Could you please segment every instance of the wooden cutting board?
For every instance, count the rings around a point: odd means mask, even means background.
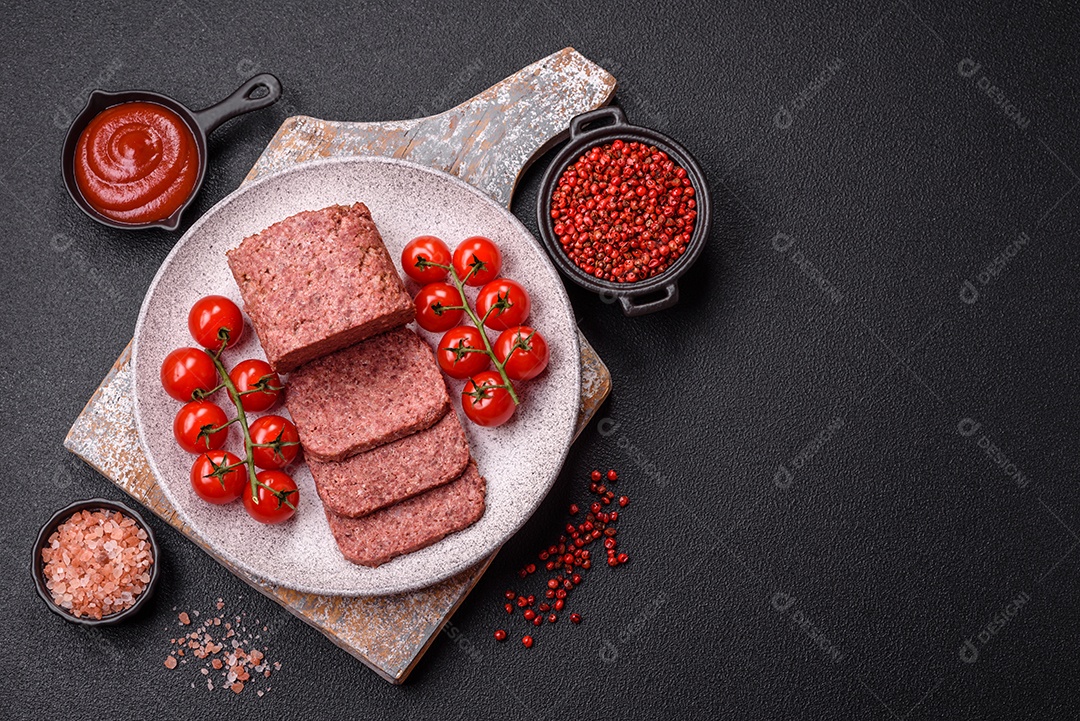
[[[407,159],[449,172],[476,186],[508,207],[519,176],[534,158],[561,138],[574,115],[608,104],[617,84],[610,74],[569,47],[523,69],[453,109],[434,116],[410,120],[368,123],[326,121],[304,116],[290,117],[282,124],[244,182],[315,159],[357,155],[377,155]],[[182,532],[248,584],[273,599],[392,683],[401,683],[489,565],[493,556],[474,568],[427,589],[397,596],[365,598],[318,596],[270,585],[228,564],[182,523],[159,487],[140,448],[134,419],[129,344],[77,419],[65,439],[65,447],[90,464],[145,507]],[[611,390],[610,373],[585,338],[580,336],[582,383],[578,430],[579,434]]]

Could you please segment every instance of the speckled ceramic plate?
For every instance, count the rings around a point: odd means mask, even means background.
[[[133,352],[136,421],[142,446],[162,489],[193,531],[228,560],[273,584],[317,594],[380,595],[407,591],[436,583],[487,558],[528,519],[556,479],[572,439],[580,398],[580,368],[576,323],[563,286],[541,246],[510,212],[470,185],[445,173],[404,161],[384,158],[352,158],[312,162],[248,184],[224,199],[192,226],[165,260],[146,295],[136,328]],[[176,347],[193,345],[185,324],[189,308],[201,295],[220,294],[241,302],[223,254],[247,237],[297,212],[357,201],[367,204],[393,258],[397,259],[405,242],[420,234],[436,234],[451,244],[476,233],[491,237],[504,252],[504,274],[523,282],[534,300],[529,323],[541,330],[550,344],[551,360],[546,374],[522,387],[524,402],[511,422],[495,430],[464,423],[473,454],[487,482],[487,509],[480,522],[433,545],[370,570],[344,560],[331,534],[308,468],[301,463],[290,469],[301,490],[297,516],[280,526],[263,526],[250,519],[239,502],[224,507],[208,505],[192,493],[188,476],[193,458],[174,443],[170,426],[180,405],[160,388],[159,370],[164,357]],[[265,357],[251,328],[241,344],[225,353],[227,367],[249,357]],[[239,433],[233,432],[228,448],[242,455]],[[449,382],[457,413],[460,382]],[[423,337],[434,344],[438,337],[421,331]]]

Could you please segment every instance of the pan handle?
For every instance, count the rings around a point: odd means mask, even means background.
[[[619,106],[606,106],[594,110],[579,114],[572,119],[569,127],[571,139],[576,138],[584,132],[585,126],[600,120],[610,119],[613,126],[624,126],[628,125],[625,115]]]
[[[209,107],[194,113],[195,121],[207,136],[225,122],[239,115],[270,106],[282,96],[281,82],[272,74],[262,73],[251,78],[225,99]],[[257,99],[250,96],[260,88],[266,89],[266,93]]]
[[[643,303],[637,303],[633,296],[620,296],[619,301],[625,315],[629,317],[636,317],[666,309],[678,304],[679,298],[678,286],[675,282],[671,282],[663,288],[665,295],[660,299]]]

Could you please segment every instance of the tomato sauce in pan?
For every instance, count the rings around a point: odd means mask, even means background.
[[[85,200],[102,215],[114,221],[136,225],[164,220],[182,206],[193,193],[200,169],[200,159],[195,137],[183,119],[170,109],[156,103],[136,101],[123,103],[106,109],[94,117],[81,134],[75,150],[74,165],[76,183]]]

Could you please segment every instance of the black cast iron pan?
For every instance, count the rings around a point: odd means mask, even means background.
[[[609,106],[581,114],[572,119],[569,128],[569,141],[554,159],[544,174],[538,196],[537,219],[542,240],[555,264],[565,276],[577,284],[599,294],[606,299],[617,299],[627,316],[638,316],[669,308],[677,304],[679,297],[678,280],[700,256],[707,240],[711,218],[711,206],[706,179],[698,163],[688,151],[671,138],[652,129],[629,124],[621,108]],[[667,153],[672,160],[685,169],[695,191],[697,215],[693,231],[685,252],[672,266],[659,275],[633,283],[620,283],[599,279],[583,271],[566,254],[556,236],[550,212],[551,199],[557,183],[566,168],[594,146],[606,144],[617,139],[639,142],[655,146]],[[606,125],[596,126],[600,121],[609,121]]]
[[[179,227],[181,215],[197,194],[203,181],[207,166],[207,137],[225,122],[239,115],[270,106],[282,96],[281,82],[271,74],[264,73],[252,77],[225,99],[200,111],[193,111],[173,98],[148,91],[124,91],[114,92],[95,90],[90,94],[86,105],[71,124],[64,142],[62,156],[62,169],[65,185],[74,202],[90,217],[107,226],[123,229],[140,229],[159,228],[171,231]],[[153,222],[133,224],[115,221],[99,213],[82,195],[75,180],[74,165],[75,151],[80,135],[94,117],[106,108],[132,101],[156,103],[174,112],[185,122],[195,139],[200,166],[195,184],[190,195],[182,205],[167,218]]]

